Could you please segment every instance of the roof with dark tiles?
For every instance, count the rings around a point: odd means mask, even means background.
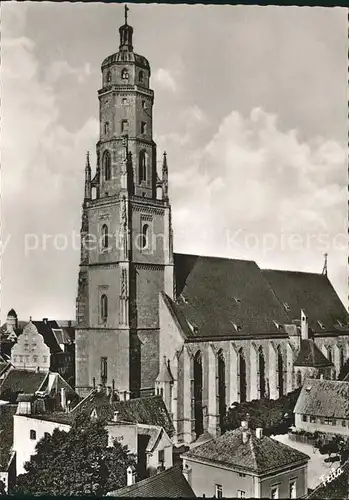
[[[305,379],[303,386],[294,409],[294,413],[300,414],[311,415],[321,417],[344,419],[349,419],[349,382],[323,379]]]
[[[348,321],[349,316],[345,308],[334,289],[331,283],[326,275],[306,272],[302,272],[271,270],[261,270],[264,276],[272,288],[282,304],[287,304],[289,308],[288,314],[291,319],[298,319],[300,316],[300,310],[303,310],[308,318],[309,326],[314,332],[321,333],[325,331],[344,331],[348,332],[348,326],[345,329],[340,327],[338,321],[343,325],[348,325]],[[326,327],[322,329],[318,321]]]
[[[334,364],[328,360],[317,346],[313,340],[309,339],[301,339],[300,344],[300,348],[293,366],[297,366],[315,367],[313,368],[322,367],[330,367]]]
[[[138,482],[133,485],[122,488],[113,492],[108,493],[108,496],[121,497],[145,497],[190,498],[194,498],[195,495],[191,487],[183,475],[180,466],[178,465]]]
[[[312,491],[311,494],[306,497],[306,499],[331,500],[345,499],[349,499],[349,461],[347,461],[339,468],[343,471],[337,477],[326,484],[326,485],[321,482],[319,486]]]
[[[288,467],[296,466],[296,464],[305,463],[311,458],[308,455],[277,441],[270,437],[264,436],[257,438],[255,432],[249,429],[245,431],[248,435],[248,442],[243,442],[242,432],[244,431],[240,428],[228,432],[217,438],[206,442],[190,450],[182,455],[183,457],[204,463],[212,464],[217,466],[221,465],[241,472],[247,471],[258,475]]]
[[[47,373],[42,372],[38,372],[16,369],[11,369],[8,373],[3,381],[0,381],[0,399],[1,399],[15,403],[19,393],[33,394],[39,390],[47,375]]]

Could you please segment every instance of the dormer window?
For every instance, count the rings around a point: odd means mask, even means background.
[[[235,330],[236,331],[241,331],[242,327],[239,325],[235,323],[232,323]]]
[[[290,307],[288,303],[284,303],[284,307],[286,311],[290,311]]]
[[[342,328],[343,327],[343,323],[339,320],[337,320],[337,325]]]
[[[325,330],[325,326],[321,321],[317,321],[318,324],[321,329]]]
[[[240,299],[235,297],[234,299],[237,304],[240,304],[241,302],[241,300]]]
[[[273,322],[275,326],[278,330],[281,328],[280,324],[278,323],[274,320],[273,321]]]
[[[129,74],[127,70],[128,69],[123,69],[121,75],[122,79],[124,80],[128,80],[129,76]]]

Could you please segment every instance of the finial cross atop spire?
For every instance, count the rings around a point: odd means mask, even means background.
[[[125,22],[126,26],[127,24],[128,13],[129,9],[127,5],[125,5]]]
[[[328,253],[325,253],[324,256],[324,264],[322,274],[327,276],[327,271],[328,273],[327,267]]]

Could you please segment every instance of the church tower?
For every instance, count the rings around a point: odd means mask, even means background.
[[[99,139],[96,145],[97,161],[95,176],[92,176],[89,155],[86,160],[84,201],[82,209],[81,252],[77,301],[76,362],[76,389],[83,397],[96,385],[114,386],[120,391],[127,391],[133,398],[153,390],[158,373],[159,293],[163,291],[173,297],[173,263],[171,209],[168,196],[168,172],[166,152],[163,156],[161,179],[157,172],[156,145],[153,140],[153,115],[154,93],[150,86],[151,68],[146,58],[135,53],[133,49],[133,29],[127,21],[128,8],[125,6],[125,24],[119,28],[120,40],[119,51],[108,57],[102,63],[102,88],[98,91],[100,128]]]

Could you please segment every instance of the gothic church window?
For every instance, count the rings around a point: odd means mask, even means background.
[[[147,179],[147,171],[148,157],[147,153],[143,150],[139,153],[139,182],[145,182]]]
[[[108,236],[108,227],[107,225],[103,225],[102,228],[102,239],[101,243],[102,245],[102,249],[107,249],[109,245]]]
[[[101,311],[101,318],[103,322],[106,322],[108,317],[108,300],[106,295],[104,293],[101,297],[100,301]]]
[[[332,354],[332,350],[330,346],[329,345],[327,349],[328,357],[327,355],[329,362],[332,362],[333,361]]]
[[[107,382],[107,357],[101,357],[101,383],[104,384]]]
[[[111,179],[111,156],[109,152],[110,151],[105,151],[103,155],[103,161],[104,179],[107,181]]]

